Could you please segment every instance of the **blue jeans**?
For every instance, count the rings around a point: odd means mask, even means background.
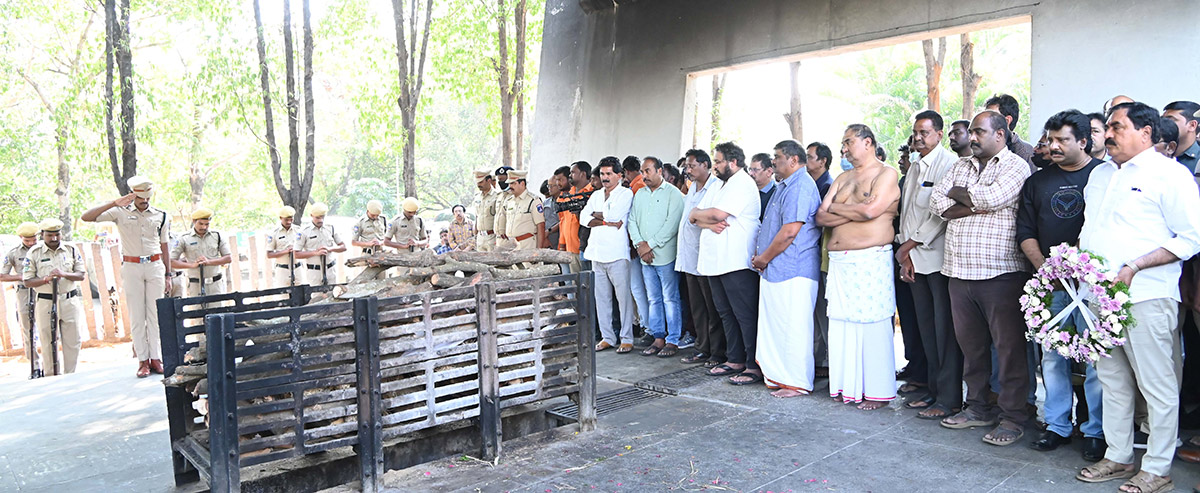
[[[1044,408],[1047,425],[1049,430],[1061,436],[1069,437],[1073,430],[1070,418],[1074,395],[1071,382],[1071,371],[1072,361],[1063,357],[1056,352],[1043,351],[1042,366],[1043,380],[1046,391]],[[1102,417],[1102,389],[1093,364],[1087,364],[1084,391],[1088,409],[1088,422],[1080,424],[1081,432],[1088,438],[1103,438]],[[1071,301],[1069,295],[1063,291],[1055,291],[1049,311],[1054,315],[1065,308]],[[1063,325],[1071,325],[1075,327],[1087,327],[1083,314],[1077,309],[1063,320]]]
[[[638,260],[644,280],[644,287],[648,298],[649,306],[648,324],[647,328],[654,338],[659,339],[665,338],[667,343],[678,345],[681,336],[682,318],[679,300],[679,275],[674,269],[674,261],[664,265],[656,266],[646,265]]]

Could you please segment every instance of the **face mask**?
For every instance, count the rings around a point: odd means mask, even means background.
[[[507,181],[503,182],[498,182],[498,186],[502,191],[506,191],[509,189],[509,185]]]
[[[848,171],[854,168],[851,162],[845,157],[844,156],[841,160],[840,164],[843,171]]]

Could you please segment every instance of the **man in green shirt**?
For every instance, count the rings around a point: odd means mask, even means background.
[[[654,157],[646,157],[642,163],[641,169],[646,187],[635,194],[629,216],[629,234],[636,248],[649,303],[648,329],[655,341],[642,352],[646,356],[657,355],[664,358],[673,356],[677,353],[682,329],[681,309],[679,303],[678,274],[674,269],[676,257],[678,228],[683,212],[684,199],[680,191],[665,180],[662,162]]]

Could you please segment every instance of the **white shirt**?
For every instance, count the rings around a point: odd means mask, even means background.
[[[1084,211],[1085,219],[1080,238],[1080,246],[1105,258],[1107,266],[1116,273],[1124,264],[1162,247],[1184,261],[1200,251],[1200,197],[1190,172],[1183,166],[1149,148],[1119,167],[1111,161],[1100,164],[1094,169],[1084,190],[1086,206]],[[1133,303],[1160,298],[1180,299],[1178,286],[1182,261],[1176,261],[1160,266],[1141,269],[1133,278],[1130,294]]]
[[[706,229],[701,232],[699,246],[698,272],[705,276],[715,276],[739,270],[751,268],[750,260],[754,252],[761,208],[761,201],[758,187],[749,174],[741,170],[705,194],[698,207],[702,209],[716,208],[731,215],[725,221],[730,225],[719,234]]]
[[[696,208],[707,192],[717,187],[721,182],[715,175],[710,173],[708,181],[702,187],[694,183],[685,196],[685,201],[677,239],[677,256],[675,270],[696,276],[700,275],[697,268],[699,253],[699,245],[702,229],[689,221],[690,212]]]
[[[906,175],[902,196],[900,226],[896,241],[902,243],[910,239],[919,243],[911,250],[910,256],[916,273],[926,275],[941,271],[944,260],[946,221],[930,209],[930,197],[935,184],[945,176],[958,159],[956,155],[940,145],[923,158],[916,152]]]
[[[595,262],[607,263],[630,258],[630,245],[627,230],[628,216],[634,195],[629,188],[618,186],[606,196],[604,189],[598,190],[592,194],[580,215],[581,226],[585,227],[593,219],[592,214],[596,212],[602,212],[604,222],[622,222],[620,228],[602,225],[592,228],[587,247],[583,253],[584,259]]]

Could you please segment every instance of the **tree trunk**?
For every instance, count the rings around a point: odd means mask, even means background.
[[[524,129],[525,117],[524,105],[525,95],[524,91],[526,52],[526,0],[518,0],[514,12],[514,19],[516,35],[515,73],[513,82],[516,101],[515,141],[514,145],[515,149],[514,167],[518,169],[524,169],[523,152]]]
[[[59,212],[59,218],[64,224],[62,235],[65,241],[71,239],[72,222],[70,198],[70,167],[66,157],[68,133],[67,122],[60,120],[57,124],[55,136],[55,148],[58,165],[57,172],[57,182],[55,190]]]
[[[417,197],[415,178],[415,156],[417,111],[423,84],[423,76],[430,30],[433,0],[427,0],[424,11],[425,16],[423,29],[419,33],[422,38],[419,56],[416,52],[417,24],[418,11],[417,6],[418,0],[409,0],[410,13],[407,20],[408,27],[406,32],[405,0],[392,0],[396,38],[399,73],[398,77],[401,93],[397,103],[401,111],[405,137],[401,170],[404,186],[404,195]]]
[[[922,46],[924,54],[926,72],[927,94],[927,104],[928,108],[940,113],[940,79],[944,63],[946,48],[946,37],[938,38],[938,50],[935,58],[932,38],[922,41]]]
[[[960,35],[960,42],[961,46],[960,57],[963,102],[962,107],[962,119],[968,119],[972,118],[975,111],[975,101],[979,86],[983,78],[981,75],[974,72],[973,44],[969,33],[964,33]]]
[[[118,189],[121,190],[127,180],[137,174],[137,165],[135,131],[135,115],[133,81],[132,50],[130,38],[130,0],[121,0],[120,16],[115,25],[117,35],[116,39],[115,56],[118,72],[121,97],[121,114],[120,118],[122,147],[122,175]]]
[[[693,83],[692,86],[694,105],[693,110],[693,115],[692,142],[691,149],[698,149],[699,147],[698,141],[699,129],[699,115],[700,103],[698,95],[699,90],[697,84]]]
[[[305,131],[306,136],[305,147],[305,169],[298,190],[294,189],[297,201],[307,201],[311,191],[315,166],[315,119],[313,86],[312,82],[313,74],[313,36],[312,32],[310,0],[303,0],[303,78]]]
[[[507,166],[512,166],[513,150],[513,119],[514,87],[510,82],[507,25],[507,18],[505,6],[506,0],[497,0],[496,22],[498,26],[497,45],[499,55],[497,60],[493,60],[493,68],[496,70],[500,96],[502,165]]]
[[[254,0],[253,4],[256,24],[257,48],[259,63],[259,74],[265,118],[265,136],[275,187],[283,203],[291,205],[297,209],[297,217],[302,217],[304,204],[291,204],[289,191],[282,180],[282,160],[276,144],[270,86],[270,76],[267,61],[265,35],[262,21],[260,0]]]
[[[289,174],[288,197],[283,201],[296,208],[297,192],[300,188],[300,176],[299,161],[300,155],[299,140],[298,117],[299,105],[296,94],[296,87],[293,32],[291,21],[291,11],[290,0],[283,0],[283,29],[284,47],[286,96],[289,139]]]
[[[783,115],[788,125],[793,139],[803,145],[803,128],[800,84],[801,80],[800,72],[801,68],[801,61],[797,61],[789,63],[790,85],[790,107],[789,112]]]
[[[712,76],[712,103],[711,118],[710,147],[715,146],[720,138],[720,120],[721,104],[727,73]]]
[[[106,29],[105,46],[105,116],[106,138],[109,162],[116,187],[120,195],[128,194],[129,190],[124,180],[120,179],[122,173],[117,152],[115,128],[113,124],[113,117],[114,97],[113,82],[115,66],[114,56],[116,41],[116,0],[105,0],[104,6],[105,10],[105,25]]]
[[[205,125],[201,121],[201,114],[199,106],[193,104],[193,119],[191,139],[192,143],[189,150],[189,183],[190,189],[189,200],[192,210],[196,209],[201,203],[207,176],[201,168],[201,156],[203,152],[202,139]]]

